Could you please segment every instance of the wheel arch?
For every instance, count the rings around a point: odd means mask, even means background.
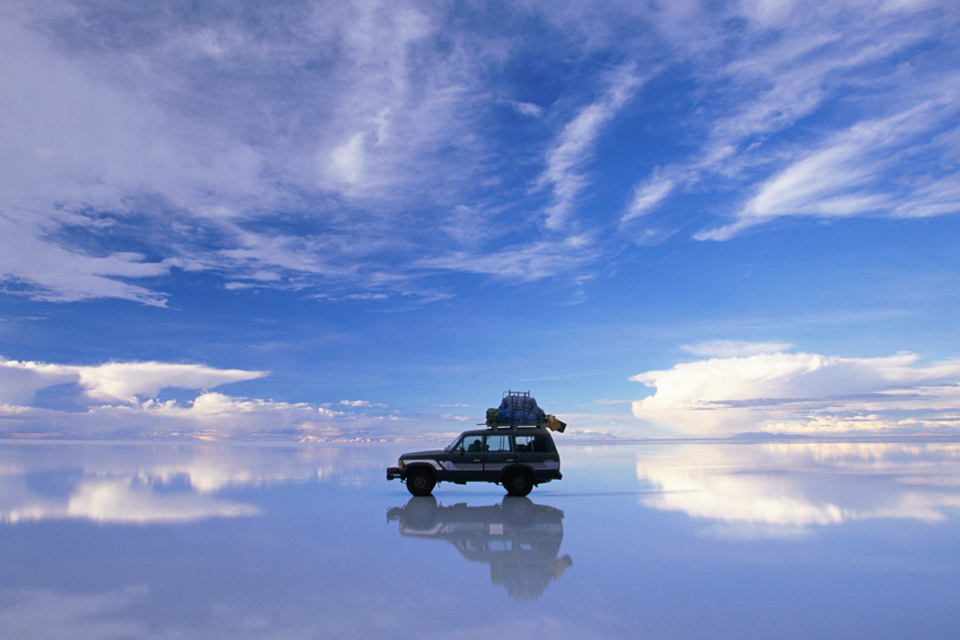
[[[532,485],[536,486],[538,484],[535,473],[532,467],[526,464],[518,463],[520,464],[513,464],[503,468],[500,475],[499,483],[503,484],[504,479],[508,477],[512,473],[516,473],[518,472],[523,473],[529,477]]]
[[[411,470],[425,470],[429,472],[435,481],[439,482],[437,470],[433,465],[426,461],[417,461],[409,463],[405,463],[402,472],[402,478],[405,482]]]

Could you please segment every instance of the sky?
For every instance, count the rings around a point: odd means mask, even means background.
[[[587,438],[720,437],[746,433],[828,434],[960,434],[960,219],[960,9],[952,2],[898,0],[690,2],[177,2],[6,0],[0,14],[0,437],[332,440],[446,437],[478,422],[508,389],[530,391],[544,409],[569,422],[568,434]]]

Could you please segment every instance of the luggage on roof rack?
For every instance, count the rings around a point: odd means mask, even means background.
[[[546,414],[537,404],[536,400],[530,396],[530,391],[522,392],[506,391],[498,411],[499,422],[514,425],[538,425],[546,422]]]
[[[490,428],[507,427],[547,427],[554,431],[563,432],[567,424],[552,415],[546,414],[537,404],[536,400],[531,396],[529,391],[523,392],[509,390],[504,393],[502,401],[498,409],[487,409],[486,423]]]

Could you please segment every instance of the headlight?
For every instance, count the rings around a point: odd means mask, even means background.
[[[403,465],[403,461],[401,458],[398,462],[398,467],[402,469]]]

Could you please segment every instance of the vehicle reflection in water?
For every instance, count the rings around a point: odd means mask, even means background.
[[[492,584],[505,587],[512,600],[521,601],[535,601],[541,596],[552,581],[559,579],[572,562],[569,555],[558,557],[563,536],[563,511],[550,506],[536,504],[526,497],[504,497],[502,504],[469,508],[466,504],[439,506],[433,496],[411,498],[405,506],[392,508],[387,513],[388,522],[399,521],[400,535],[449,541],[467,560],[489,564]]]

